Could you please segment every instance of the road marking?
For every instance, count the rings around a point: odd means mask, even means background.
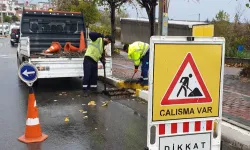
[[[15,58],[17,56],[13,55],[0,55],[0,58]]]

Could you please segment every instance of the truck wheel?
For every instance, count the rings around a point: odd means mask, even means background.
[[[21,64],[21,62],[18,56],[18,52],[17,54],[17,68],[18,66],[18,69]]]
[[[15,44],[12,40],[11,42],[11,46],[14,47],[15,45]]]
[[[32,87],[36,89],[37,88],[39,84],[39,80],[38,79],[33,83]]]

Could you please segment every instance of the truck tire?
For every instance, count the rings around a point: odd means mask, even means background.
[[[33,84],[32,86],[35,90],[37,88],[39,84],[39,80],[37,79]]]
[[[21,62],[18,56],[18,52],[17,54],[17,68],[18,66],[18,69],[21,64]]]
[[[15,44],[12,40],[11,42],[11,46],[14,47],[15,45]]]

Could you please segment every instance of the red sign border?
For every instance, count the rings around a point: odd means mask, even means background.
[[[212,102],[212,99],[208,91],[202,78],[198,69],[190,52],[186,55],[186,56],[178,71],[175,76],[170,85],[167,91],[161,101],[161,105],[165,105],[180,104],[184,104],[201,103],[205,103]],[[191,66],[195,75],[204,93],[205,97],[203,98],[198,98],[180,99],[176,99],[170,100],[168,99],[170,96],[181,75],[186,67],[189,62]]]

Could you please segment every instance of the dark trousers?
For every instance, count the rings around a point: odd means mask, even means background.
[[[97,89],[97,85],[98,69],[98,63],[94,61],[91,57],[86,56],[84,59],[83,66],[84,75],[83,80],[83,90],[86,91],[90,89],[92,90],[96,90]]]
[[[148,83],[148,77],[149,63],[149,48],[145,55],[141,58],[142,65],[141,66],[141,75],[142,83],[145,85],[149,84]]]

